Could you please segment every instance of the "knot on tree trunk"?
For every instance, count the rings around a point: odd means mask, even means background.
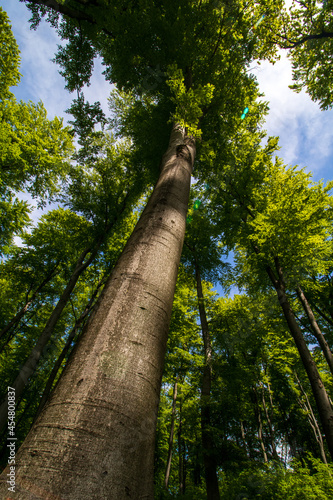
[[[176,147],[176,155],[177,157],[181,157],[188,162],[191,163],[191,155],[190,150],[186,144],[181,144]]]

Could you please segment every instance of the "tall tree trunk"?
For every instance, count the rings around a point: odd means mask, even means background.
[[[264,387],[262,383],[260,383],[260,384],[262,388],[262,401],[265,414],[269,430],[270,438],[271,442],[272,454],[273,458],[278,461],[279,457],[276,450],[274,432],[271,419],[267,408],[264,391]]]
[[[327,460],[325,452],[323,438],[316,418],[313,412],[312,406],[304,389],[300,381],[296,372],[295,373],[295,377],[303,395],[305,398],[305,403],[298,399],[299,403],[301,407],[307,414],[310,425],[314,433],[314,435],[319,447],[321,456],[324,463],[327,464]]]
[[[178,467],[179,489],[179,494],[184,496],[185,490],[184,466],[183,440],[182,435],[182,405],[180,401],[179,416],[179,422],[177,435],[178,441]]]
[[[212,352],[209,329],[207,319],[202,288],[202,284],[199,266],[195,261],[195,268],[197,292],[201,327],[204,345],[205,357],[205,363],[202,380],[201,397],[201,428],[202,434],[203,456],[205,471],[205,476],[207,496],[207,500],[219,500],[220,498],[218,483],[216,460],[214,450],[214,442],[210,433],[211,421],[210,406],[212,371]]]
[[[333,322],[332,319],[329,318],[316,304],[312,303],[312,308],[326,321],[329,325],[333,326]]]
[[[168,484],[171,466],[172,454],[173,443],[174,431],[175,420],[176,408],[177,393],[178,379],[178,375],[174,383],[173,398],[172,412],[171,419],[171,425],[169,437],[168,450],[168,455],[165,475],[165,479],[164,486],[167,491],[168,487]]]
[[[22,317],[23,317],[38,294],[43,288],[53,277],[58,264],[48,273],[48,274],[33,293],[30,299],[28,296],[30,292],[27,293],[26,302],[13,318],[8,323],[0,332],[0,338],[3,338],[8,331],[19,322]],[[4,345],[0,348],[3,349]]]
[[[195,153],[195,142],[186,136],[182,128],[174,125],[168,148],[162,160],[160,178],[99,299],[98,304],[52,395],[27,437],[17,455],[16,498],[20,500],[32,499],[35,491],[47,498],[117,500],[124,498],[153,499],[153,474],[155,430],[161,380],[174,292],[184,237],[191,176]],[[6,495],[6,470],[1,478],[0,492]]]
[[[307,373],[310,382],[320,418],[324,431],[328,448],[333,459],[333,412],[328,395],[319,373],[316,365],[307,346],[301,330],[297,322],[286,295],[283,274],[277,258],[276,257],[275,262],[278,277],[277,279],[271,267],[267,266],[267,272],[277,293],[278,299],[282,309],[290,331],[300,355],[304,367]]]
[[[268,463],[268,460],[264,442],[263,437],[262,428],[263,428],[260,409],[256,387],[253,387],[255,406],[255,412],[257,420],[258,426],[258,438],[261,449],[263,454],[264,462],[264,463]]]
[[[333,355],[328,345],[324,336],[321,331],[317,322],[315,318],[312,310],[307,300],[303,291],[299,285],[296,289],[297,295],[308,318],[312,331],[318,342],[321,348],[329,367],[333,376]]]

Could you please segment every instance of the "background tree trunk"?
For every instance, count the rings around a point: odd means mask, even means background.
[[[267,408],[264,391],[264,386],[261,382],[260,384],[262,388],[262,401],[269,430],[272,452],[273,459],[279,461],[279,457],[276,450],[274,432],[272,422]]]
[[[153,499],[153,474],[155,430],[161,380],[174,292],[184,237],[191,176],[195,153],[195,144],[179,126],[174,126],[168,148],[162,160],[160,177],[150,199],[100,297],[97,306],[52,395],[27,437],[17,455],[16,484],[16,499],[32,500],[36,493],[45,497],[78,500],[85,498],[100,500],[118,500],[124,498]],[[7,468],[1,478],[0,491],[4,497],[7,492]]]
[[[34,420],[35,421],[41,412],[46,403],[52,388],[55,379],[62,363],[71,347],[71,345],[76,335],[78,330],[82,325],[91,311],[94,305],[94,302],[99,291],[100,287],[104,285],[106,280],[104,278],[99,282],[83,312],[76,322],[67,339],[66,343],[55,364],[50,374],[43,392]]]
[[[327,460],[324,445],[322,434],[319,427],[317,420],[314,415],[313,410],[307,395],[296,373],[295,372],[295,377],[303,395],[305,399],[305,403],[298,398],[298,402],[301,407],[307,414],[308,420],[311,427],[314,433],[314,435],[319,447],[321,456],[324,463],[327,464]]]
[[[329,367],[333,376],[333,356],[328,344],[327,343],[325,338],[321,331],[310,306],[305,296],[303,291],[299,285],[296,290],[297,295],[308,318],[312,331],[318,342],[321,348]]]
[[[212,438],[210,429],[211,425],[210,404],[212,371],[212,351],[209,330],[204,301],[200,271],[196,261],[195,268],[197,291],[200,319],[203,340],[205,353],[205,364],[202,378],[201,399],[201,423],[202,435],[203,455],[205,470],[205,476],[207,495],[207,500],[219,500],[220,498],[218,483],[216,460],[214,450],[214,443]]]
[[[178,375],[177,377],[174,385],[173,396],[173,402],[172,409],[171,424],[168,447],[168,454],[166,470],[165,475],[165,482],[164,486],[167,491],[168,488],[168,484],[171,466],[172,454],[173,443],[174,431],[175,420],[176,408],[177,393],[178,379]]]
[[[57,268],[58,264],[56,265],[45,278],[42,282],[33,293],[29,299],[28,296],[29,292],[28,291],[26,303],[22,307],[17,313],[1,331],[0,334],[0,338],[4,337],[7,332],[20,321],[20,319],[24,316],[28,309],[31,304],[38,294],[43,288],[53,277]],[[12,337],[6,340],[9,341]],[[4,346],[2,346],[1,349],[2,350]]]
[[[320,418],[324,431],[328,447],[332,458],[333,458],[333,412],[327,392],[323,383],[316,365],[307,346],[301,330],[297,322],[287,298],[284,285],[282,270],[276,260],[276,265],[279,278],[276,278],[272,269],[268,266],[266,270],[277,293],[278,299],[282,309],[290,331],[300,355],[304,367],[307,373],[310,382]]]
[[[268,463],[268,460],[264,442],[262,428],[263,428],[260,409],[257,392],[256,387],[253,387],[255,407],[255,412],[258,424],[258,438],[259,442],[262,452],[264,460],[264,463]]]

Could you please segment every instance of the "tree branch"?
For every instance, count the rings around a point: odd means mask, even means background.
[[[323,30],[320,34],[312,35],[305,35],[299,40],[294,42],[288,39],[290,38],[280,35],[281,39],[282,37],[287,43],[291,44],[283,46],[278,42],[277,41],[282,49],[291,49],[303,44],[304,43],[309,40],[312,40],[326,38],[332,38],[333,36],[333,32],[328,32]]]
[[[96,20],[85,12],[84,9],[75,9],[65,4],[61,4],[56,0],[26,0],[27,6],[40,6],[52,9],[54,11],[62,14],[72,19],[79,21],[85,21],[89,23],[97,26],[107,35],[115,39],[115,37],[108,29],[104,27],[99,25]]]

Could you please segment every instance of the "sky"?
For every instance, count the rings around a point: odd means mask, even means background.
[[[269,101],[270,110],[264,127],[269,136],[280,136],[280,150],[278,154],[286,164],[298,165],[312,172],[314,181],[322,179],[326,181],[333,179],[333,110],[321,111],[318,103],[313,102],[303,90],[299,95],[287,87],[293,83],[290,62],[285,52],[281,50],[281,60],[273,64],[263,61],[260,66],[253,62],[251,72],[257,76],[260,90],[266,95],[263,99]],[[11,21],[13,32],[21,52],[21,72],[23,76],[18,87],[12,89],[18,99],[37,101],[42,100],[48,112],[48,117],[52,118],[56,115],[64,117],[65,121],[70,118],[65,112],[75,95],[64,89],[65,81],[58,71],[58,67],[52,60],[60,42],[53,28],[43,21],[36,31],[30,29],[29,20],[31,16],[25,5],[17,0],[0,0],[0,4],[7,13]],[[91,102],[100,101],[104,111],[108,114],[107,99],[111,89],[110,83],[105,81],[100,61],[96,61],[91,85],[84,90],[86,99]],[[40,213],[35,211],[35,217]]]

